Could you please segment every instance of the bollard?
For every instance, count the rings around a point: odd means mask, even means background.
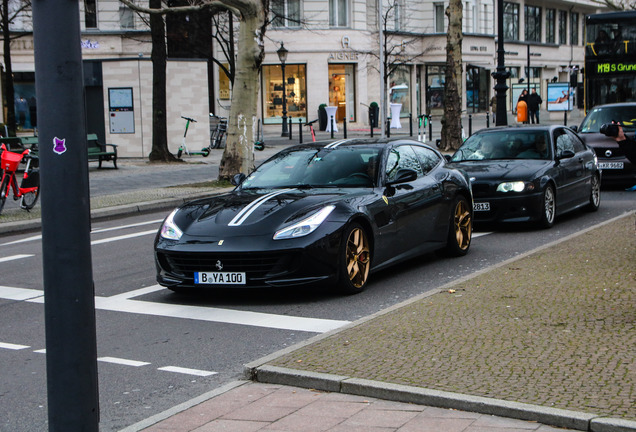
[[[374,122],[374,114],[370,109],[369,113],[369,117],[370,133],[371,138],[373,138],[374,134],[373,126]]]
[[[343,129],[344,139],[347,139],[347,123],[346,116],[343,120]]]
[[[429,136],[429,138],[431,142],[433,141],[432,128],[432,117],[429,113],[428,118]]]
[[[300,118],[298,119],[299,129],[299,143],[302,144],[303,142],[303,138],[302,123],[302,119]]]
[[[489,128],[490,126],[490,116],[488,110],[486,113],[486,127]]]
[[[564,126],[567,126],[567,111],[568,110],[564,111]]]
[[[388,118],[386,124],[386,132],[387,138],[390,137],[390,120],[392,119]]]
[[[409,124],[410,134],[409,136],[413,137],[413,124],[412,113],[409,113]]]
[[[290,140],[292,140],[292,132],[293,126],[292,119],[291,116],[288,120],[289,139]]]
[[[472,114],[469,114],[468,127],[468,136],[470,137],[472,134]]]
[[[334,137],[334,118],[332,115],[330,118],[330,136],[332,140]]]

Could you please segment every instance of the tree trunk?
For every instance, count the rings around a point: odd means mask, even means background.
[[[152,46],[151,56],[153,71],[152,127],[153,131],[152,136],[152,148],[149,157],[149,161],[174,161],[178,160],[169,152],[167,141],[166,89],[166,72],[167,58],[164,17],[159,14],[150,14],[150,23]],[[161,8],[161,0],[149,0],[149,7],[155,9]]]
[[[8,0],[2,0],[2,11],[3,41],[5,73],[5,86],[4,90],[7,103],[7,110],[6,123],[9,136],[16,136],[15,98],[14,85],[12,69],[10,45],[10,38]],[[4,132],[1,130],[0,134]]]
[[[241,9],[242,15],[240,24],[237,57],[237,75],[233,86],[226,147],[223,154],[219,169],[219,180],[227,180],[239,173],[247,174],[254,169],[254,140],[258,120],[257,113],[260,68],[264,57],[263,37],[265,32],[265,11],[268,7],[262,0],[250,0],[252,7],[245,9]]]
[[[462,82],[462,15],[463,13],[461,0],[451,0],[445,12],[448,18],[449,22],[447,33],[447,55],[445,77],[444,108],[444,113],[442,118],[441,145],[441,149],[446,151],[458,149],[462,142],[461,124]]]

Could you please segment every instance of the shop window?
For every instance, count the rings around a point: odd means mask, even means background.
[[[285,84],[283,87],[282,73],[282,69],[281,65],[264,65],[263,68],[263,122],[266,124],[272,124],[281,123],[283,114],[283,98],[285,98],[287,117],[292,119],[293,124],[307,121],[306,98],[306,65],[302,64],[285,64]]]
[[[411,89],[411,67],[402,65],[397,67],[389,77],[389,84],[388,88],[389,94],[389,100],[392,104],[397,103],[402,104],[400,115],[400,117],[407,117],[411,112],[411,107],[410,103],[411,99],[410,95]]]
[[[355,100],[355,65],[351,64],[329,64],[329,106],[333,106],[337,107],[336,114],[336,121],[340,124],[345,118],[350,122],[355,121],[356,115],[355,109],[356,105]]]
[[[219,74],[218,72],[219,80],[219,100],[230,100],[231,96],[230,87],[230,80],[228,76],[223,68],[219,68]],[[229,64],[227,63],[222,64],[226,69],[229,68]]]
[[[431,114],[433,112],[437,112],[443,109],[444,105],[444,99],[443,99],[445,83],[445,66],[437,65],[426,65],[426,88],[427,114]]]

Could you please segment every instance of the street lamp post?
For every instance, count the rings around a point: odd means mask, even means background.
[[[510,75],[509,71],[506,71],[505,66],[504,32],[503,13],[503,0],[497,0],[498,37],[497,64],[496,72],[491,75],[495,78],[497,82],[495,86],[497,101],[496,126],[506,126],[507,124],[506,94],[508,87],[506,84],[506,80]]]
[[[285,64],[287,58],[288,50],[284,46],[282,41],[281,45],[277,52],[278,56],[282,66],[282,83],[283,87],[282,102],[283,111],[282,112],[282,131],[281,136],[285,137],[289,136],[287,121],[286,89]]]

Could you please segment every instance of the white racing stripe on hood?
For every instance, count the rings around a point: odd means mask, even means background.
[[[242,210],[229,222],[228,226],[238,226],[242,224],[250,215],[254,211],[268,200],[278,195],[293,191],[295,189],[283,189],[278,191],[272,192],[261,197],[253,201]]]
[[[349,142],[351,140],[345,139],[341,140],[335,141],[325,146],[325,148],[327,148],[332,149],[337,147],[342,144]]]

